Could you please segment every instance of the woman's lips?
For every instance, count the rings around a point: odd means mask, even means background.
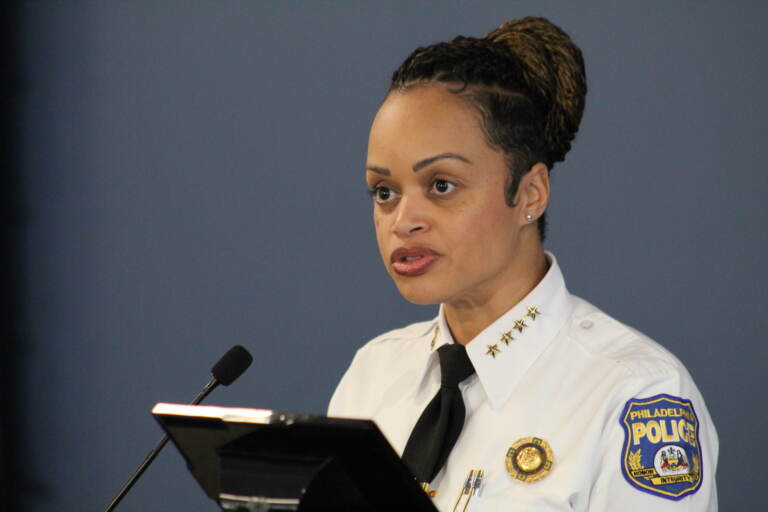
[[[412,247],[410,248],[400,248],[394,251],[391,256],[391,264],[393,269],[397,274],[410,277],[420,275],[426,272],[432,264],[438,260],[439,255],[430,249],[422,247]]]

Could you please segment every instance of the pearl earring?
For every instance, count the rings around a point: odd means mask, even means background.
[[[534,220],[534,216],[531,214],[526,214],[526,220],[529,221],[529,222]]]

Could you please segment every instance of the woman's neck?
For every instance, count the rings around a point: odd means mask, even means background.
[[[537,244],[529,254],[524,254],[513,263],[508,274],[510,278],[495,290],[491,290],[479,297],[467,298],[443,304],[444,314],[453,338],[456,343],[465,345],[510,309],[519,303],[545,276],[549,267],[549,263],[541,245]]]

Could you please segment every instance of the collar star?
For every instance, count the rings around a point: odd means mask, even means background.
[[[522,333],[523,329],[527,327],[527,326],[524,321],[524,319],[518,319],[520,320],[515,320],[513,327],[513,329],[517,329],[518,331]]]
[[[541,313],[536,306],[529,306],[527,312],[526,316],[530,317],[533,320],[535,320],[537,315],[540,315]]]
[[[500,341],[504,343],[507,346],[509,346],[509,343],[514,340],[513,336],[511,331],[508,331],[501,334]]]
[[[488,345],[487,348],[486,354],[491,356],[495,359],[496,355],[501,352],[500,351],[497,344],[492,344],[494,345]]]

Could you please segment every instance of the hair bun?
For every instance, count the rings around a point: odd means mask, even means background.
[[[546,101],[545,134],[553,162],[564,160],[578,129],[584,108],[587,89],[584,61],[580,50],[563,30],[546,19],[534,17],[528,17],[507,22],[485,35],[487,40],[506,45],[515,55],[522,65],[522,74],[527,86]]]

